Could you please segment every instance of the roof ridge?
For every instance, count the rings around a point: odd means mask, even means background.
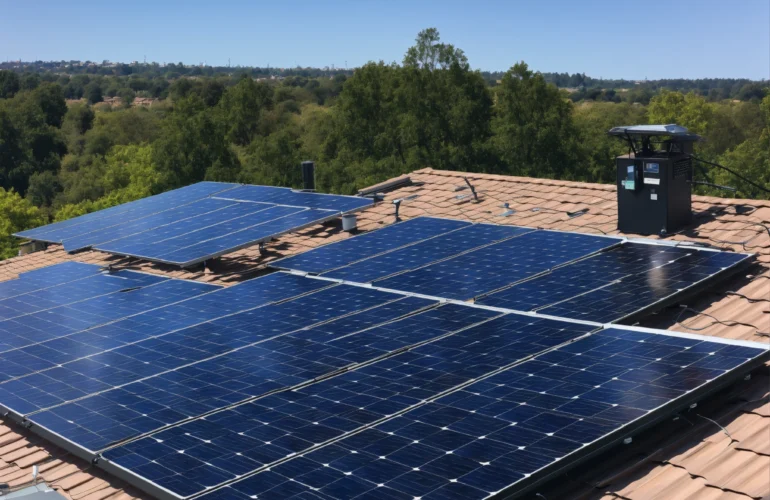
[[[613,184],[608,184],[569,180],[508,175],[479,172],[470,172],[447,170],[439,170],[427,167],[422,169],[416,170],[406,175],[417,175],[422,174],[449,177],[499,181],[511,183],[521,183],[571,187],[590,190],[607,191],[615,191],[617,187]],[[749,205],[757,207],[770,207],[770,200],[759,200],[740,198],[722,198],[714,196],[707,196],[692,194],[693,201],[717,203],[724,205]]]

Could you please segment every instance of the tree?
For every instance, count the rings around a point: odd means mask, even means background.
[[[29,201],[22,198],[18,193],[0,188],[0,259],[6,259],[12,257],[17,254],[18,246],[18,239],[12,236],[12,234],[28,229],[42,225],[46,223],[45,219],[38,208],[32,205]]]
[[[89,104],[94,104],[103,101],[102,90],[100,85],[95,82],[91,82],[85,87],[84,94]]]
[[[70,129],[73,133],[81,135],[85,133],[92,128],[94,121],[95,115],[92,108],[85,104],[74,104],[68,110],[64,118],[63,128]]]
[[[125,108],[129,108],[133,102],[136,96],[135,91],[130,88],[122,88],[117,92],[117,96],[121,99],[122,104]]]
[[[0,98],[12,98],[20,89],[20,81],[18,76],[15,72],[8,70],[0,70]]]
[[[239,145],[247,145],[258,132],[260,121],[263,111],[271,109],[273,104],[271,88],[263,83],[256,83],[249,76],[241,79],[239,83],[225,92],[219,104],[227,131],[228,140]]]
[[[648,111],[648,116],[651,123],[662,124],[668,124],[675,123],[687,127],[689,131],[698,134],[705,134],[713,115],[713,107],[705,98],[692,92],[685,94],[664,90],[660,94],[651,99]]]
[[[321,178],[325,188],[333,187],[347,192],[425,166],[456,170],[489,170],[493,162],[487,145],[491,132],[492,98],[481,74],[470,70],[462,51],[440,41],[438,32],[433,28],[419,33],[416,45],[407,51],[402,67],[381,63],[370,63],[359,69],[345,83],[334,108],[334,126],[325,150],[333,165]]]
[[[230,148],[225,138],[225,127],[219,120],[215,119],[213,110],[207,109],[200,98],[194,95],[176,102],[174,111],[164,122],[162,135],[153,144],[153,160],[160,177],[155,192],[187,185],[207,179],[211,180],[230,181],[237,175],[238,165],[237,158]]]
[[[507,174],[539,177],[580,179],[586,175],[579,153],[577,141],[577,131],[572,118],[572,104],[561,97],[557,88],[547,83],[541,74],[532,72],[525,63],[521,62],[513,66],[503,77],[497,91],[496,113],[493,119],[494,147],[502,163],[502,171]]]
[[[468,69],[468,62],[462,50],[456,49],[450,44],[440,43],[440,36],[437,28],[429,28],[418,33],[416,40],[416,44],[408,49],[403,61],[404,66],[414,68],[432,71],[436,69],[447,69],[454,65],[459,65],[464,69]]]
[[[56,196],[62,189],[57,176],[53,171],[45,171],[43,172],[36,172],[31,175],[29,179],[29,186],[27,190],[26,197],[33,205],[40,207],[50,206]]]
[[[62,126],[62,121],[68,110],[61,87],[50,83],[46,83],[41,85],[30,93],[31,98],[40,108],[44,114],[45,123],[50,126],[58,128]]]
[[[760,108],[763,116],[764,126],[759,136],[749,138],[735,148],[727,152],[720,157],[720,163],[756,183],[770,190],[770,93],[761,101]],[[766,191],[761,191],[754,186],[724,170],[712,169],[715,182],[737,187],[739,195],[746,197],[758,197],[766,199],[770,197]]]

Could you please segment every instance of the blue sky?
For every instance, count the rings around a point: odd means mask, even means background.
[[[770,78],[770,0],[676,0],[598,1],[519,0],[497,1],[471,0],[396,0],[376,2],[367,0],[175,1],[133,0],[129,2],[22,0],[0,0],[0,60],[89,60],[181,62],[220,65],[247,65],[280,67],[311,66],[356,67],[371,60],[400,61],[420,29],[438,27],[443,40],[465,50],[473,69],[505,70],[521,59],[538,71],[583,72],[593,77],[638,79],[720,77]]]

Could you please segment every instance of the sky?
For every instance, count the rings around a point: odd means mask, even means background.
[[[372,1],[366,0],[240,0],[166,0],[118,2],[71,0],[0,0],[0,60],[64,60],[176,62],[195,64],[274,67],[356,67],[371,61],[399,62],[419,31],[433,26],[439,30],[442,40],[464,50],[474,70],[505,70],[522,59],[534,70],[545,72],[583,72],[592,77],[638,79],[727,77],[732,78],[770,79],[770,0],[639,0],[635,1],[575,0],[409,0]]]

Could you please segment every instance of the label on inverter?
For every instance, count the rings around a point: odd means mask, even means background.
[[[650,195],[650,199],[654,201],[657,201],[658,197],[659,196],[655,193],[653,193]]]
[[[644,180],[644,184],[659,185],[660,183],[660,179],[658,178],[653,178],[645,177]]]
[[[645,173],[651,173],[658,174],[659,172],[659,164],[657,163],[645,163],[645,165],[644,169]]]

